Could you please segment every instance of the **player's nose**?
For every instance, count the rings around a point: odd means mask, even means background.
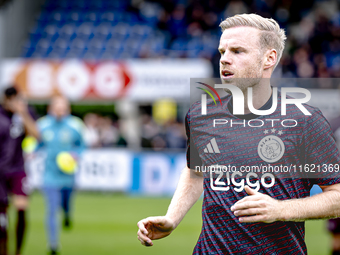
[[[223,53],[220,58],[220,64],[223,65],[231,65],[232,63],[231,55],[227,52],[227,51]]]

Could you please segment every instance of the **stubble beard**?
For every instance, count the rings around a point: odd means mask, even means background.
[[[244,76],[242,73],[241,76],[243,78],[232,78],[228,80],[224,80],[221,76],[222,84],[228,84],[233,85],[237,87],[242,91],[244,95],[246,94],[249,87],[253,87],[260,83],[262,78],[260,77],[262,76],[260,68],[257,67],[262,66],[262,62],[259,58],[256,65],[257,69],[250,69],[246,70]],[[230,94],[231,94],[231,91],[225,87],[224,91]]]

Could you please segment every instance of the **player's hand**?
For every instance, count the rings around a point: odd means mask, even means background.
[[[249,187],[250,186],[245,186],[245,190],[249,196],[245,197],[237,202],[231,207],[231,211],[234,212],[235,216],[239,217],[239,221],[243,223],[257,222],[261,222],[270,223],[281,219],[281,214],[283,210],[282,205],[282,201],[274,199],[267,195],[257,192]]]
[[[137,233],[138,237],[138,239],[141,243],[143,245],[148,246],[152,246],[153,244],[152,240],[154,240],[162,238],[168,236],[174,229],[174,223],[169,217],[163,216],[160,216],[156,217],[149,217],[142,220],[137,223],[137,225],[139,229]]]

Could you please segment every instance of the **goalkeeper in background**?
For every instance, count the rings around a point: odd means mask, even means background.
[[[85,126],[81,120],[74,116],[70,115],[70,106],[68,100],[61,96],[56,96],[51,99],[48,115],[38,120],[38,126],[41,133],[40,146],[44,148],[47,154],[45,165],[45,170],[43,176],[43,183],[42,187],[46,202],[47,210],[47,217],[46,221],[48,233],[48,238],[50,250],[50,254],[57,254],[59,247],[58,234],[57,213],[61,205],[64,213],[64,219],[63,224],[64,228],[71,228],[70,211],[71,198],[73,193],[75,176],[74,173],[76,169],[76,159],[84,148],[83,135]]]

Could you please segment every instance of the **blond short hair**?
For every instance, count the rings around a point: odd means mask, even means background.
[[[264,18],[256,14],[239,14],[241,15],[236,15],[228,18],[221,22],[220,25],[223,33],[226,29],[241,26],[252,27],[261,30],[260,37],[260,44],[263,49],[275,49],[277,52],[277,61],[274,66],[274,70],[278,64],[282,56],[283,51],[285,46],[286,35],[284,30],[280,28],[279,24],[273,19]]]

